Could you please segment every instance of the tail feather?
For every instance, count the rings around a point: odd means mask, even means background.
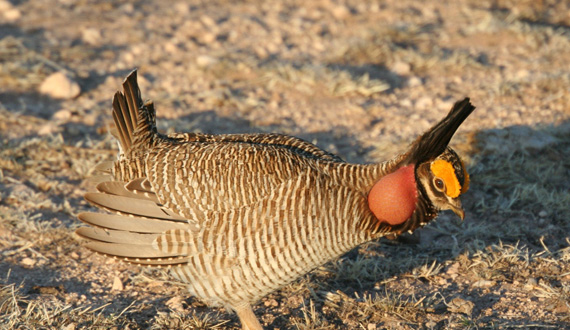
[[[455,103],[446,117],[419,138],[412,146],[407,158],[407,163],[412,163],[419,164],[434,159],[443,153],[446,149],[451,139],[459,127],[468,116],[472,113],[475,108],[470,102],[469,97]]]
[[[113,119],[115,123],[117,129],[116,136],[119,140],[122,153],[128,151],[132,144],[132,136],[134,131],[133,124],[130,120],[129,110],[126,102],[125,97],[121,92],[117,92],[114,96],[113,101]]]
[[[92,241],[98,241],[111,243],[146,246],[151,246],[157,235],[155,234],[141,233],[119,230],[103,229],[95,227],[81,227],[76,230],[77,234]],[[147,255],[150,257],[156,257],[153,255]]]
[[[183,218],[164,207],[162,207],[150,200],[129,197],[116,195],[111,195],[104,193],[88,193],[83,197],[91,204],[115,213],[122,214],[130,214],[136,216],[177,221],[187,221],[187,219]]]
[[[190,225],[186,222],[139,217],[133,216],[89,212],[79,213],[78,217],[81,221],[89,225],[105,229],[131,231],[135,231],[139,233],[150,233],[157,234],[174,229],[188,230]]]
[[[141,92],[137,80],[137,71],[133,70],[126,78],[123,83],[123,92],[116,92],[113,99],[113,117],[117,130],[117,137],[120,143],[122,152],[128,152],[133,145],[137,143],[137,138],[141,136],[145,137],[156,132],[155,123],[154,105],[150,102],[144,103],[142,99]]]
[[[131,198],[148,200],[158,204],[160,203],[156,194],[152,191],[144,191],[132,189],[128,186],[131,184],[125,184],[124,182],[114,181],[106,181],[99,183],[95,188],[100,192],[106,193],[106,194],[122,196]]]

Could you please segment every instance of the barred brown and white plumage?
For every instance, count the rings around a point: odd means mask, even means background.
[[[151,102],[143,103],[134,70],[123,83],[124,93],[117,92],[113,101],[113,113],[121,153],[116,161],[98,167],[111,178],[97,186],[98,192],[85,194],[86,200],[110,213],[81,213],[78,218],[91,226],[79,228],[76,233],[86,240],[89,249],[136,264],[170,268],[173,276],[188,285],[189,292],[210,304],[223,305],[237,312],[244,329],[262,329],[250,306],[267,294],[282,287],[315,268],[345,253],[361,243],[386,235],[397,235],[424,225],[437,216],[438,210],[451,209],[463,218],[459,195],[467,190],[468,176],[458,155],[447,146],[455,131],[474,109],[467,98],[455,104],[447,117],[413,143],[408,151],[384,163],[365,165],[347,163],[338,157],[298,138],[276,134],[213,135],[192,133],[163,135],[156,131],[154,106]]]

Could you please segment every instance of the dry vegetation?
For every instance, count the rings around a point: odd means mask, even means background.
[[[279,132],[297,135],[355,162],[377,161],[389,158],[446,113],[453,101],[468,94],[478,108],[453,141],[455,149],[466,156],[473,184],[464,201],[468,215],[463,223],[445,213],[436,222],[412,235],[369,243],[260,301],[255,311],[268,329],[553,329],[570,327],[570,76],[570,5],[565,1],[420,1],[240,1],[14,1],[0,0],[0,329],[237,329],[237,318],[221,309],[211,309],[189,296],[163,273],[113,262],[81,248],[73,237],[77,213],[89,209],[81,195],[92,187],[86,179],[95,163],[112,158],[118,150],[107,132],[111,126],[110,99],[126,74],[138,66],[144,96],[153,98],[158,105],[159,128],[165,131],[240,132]],[[82,88],[77,98],[57,99],[38,92],[43,81],[54,72],[64,72]]]

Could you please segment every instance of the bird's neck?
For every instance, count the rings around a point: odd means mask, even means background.
[[[404,222],[411,217],[416,208],[418,194],[414,168],[414,164],[401,167],[393,172],[382,177],[375,183],[369,192],[368,197],[368,204],[370,209],[379,221],[392,225],[398,225]]]

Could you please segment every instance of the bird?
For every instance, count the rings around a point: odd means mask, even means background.
[[[273,133],[242,134],[160,133],[157,129],[154,102],[142,100],[136,69],[124,79],[122,92],[116,92],[112,102],[119,152],[117,159],[96,165],[105,178],[95,186],[97,191],[84,194],[84,199],[101,210],[81,213],[77,217],[87,225],[77,229],[76,233],[84,246],[100,254],[143,266],[168,268],[173,278],[186,286],[189,293],[212,306],[222,306],[236,313],[244,330],[263,330],[251,307],[266,295],[281,288],[314,269],[342,255],[361,244],[385,236],[397,236],[428,224],[443,210],[451,210],[463,220],[465,214],[460,198],[469,188],[469,175],[460,157],[448,144],[459,127],[475,108],[468,97],[456,102],[445,117],[413,142],[405,151],[384,162],[369,164],[354,164],[297,137]]]

